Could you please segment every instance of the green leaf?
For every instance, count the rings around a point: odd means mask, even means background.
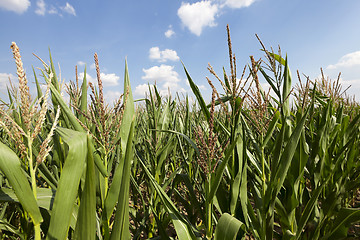
[[[261,147],[265,148],[266,145],[273,135],[273,133],[275,129],[277,124],[280,117],[280,113],[277,111],[276,111],[272,120],[269,125],[266,135],[263,142],[263,146]]]
[[[9,148],[0,141],[0,169],[6,177],[20,202],[26,212],[28,212],[31,218],[35,225],[40,224],[43,220],[37,203],[30,186],[29,182],[23,172],[21,165],[20,160],[16,154]]]
[[[49,188],[37,188],[37,203],[39,207],[49,211],[52,209],[56,191]],[[19,201],[15,193],[12,189],[5,188],[1,188],[0,191],[0,202],[16,202],[18,203]],[[74,203],[73,211],[72,211],[70,223],[71,228],[75,229],[75,226],[78,213],[78,207],[79,206]]]
[[[277,168],[275,174],[271,176],[271,183],[276,186],[274,190],[269,188],[270,191],[274,191],[271,198],[273,201],[281,188],[285,179],[290,166],[301,135],[309,110],[310,109],[308,109],[294,130],[282,154]]]
[[[272,89],[276,94],[279,98],[280,100],[281,98],[281,93],[279,89],[274,85],[274,80],[269,76],[267,74],[261,66],[260,65],[259,69],[262,74],[267,82],[269,83]]]
[[[124,164],[124,160],[126,147],[128,143],[127,142],[129,138],[129,133],[131,128],[132,122],[134,119],[135,113],[135,109],[132,94],[128,71],[127,62],[125,62],[124,90],[124,102],[126,101],[126,103],[121,124],[118,138],[122,139],[121,140],[121,156],[118,157],[120,162],[116,168],[114,173],[113,182],[117,183],[121,182]],[[109,220],[113,211],[119,196],[120,188],[120,184],[112,184],[109,189],[108,194],[105,200],[105,209],[106,219]],[[128,95],[126,93],[128,91]],[[127,95],[127,99],[126,99],[126,95]]]
[[[88,151],[87,156],[86,177],[84,189],[82,193],[76,226],[75,231],[75,239],[88,239],[90,240],[95,239],[96,225],[96,192],[95,168],[93,156],[92,152],[90,151],[90,147],[91,141],[88,134],[87,139]]]
[[[4,230],[12,233],[17,235],[21,240],[26,239],[26,235],[8,222],[7,223],[6,219],[1,219],[0,222],[0,229],[3,233]],[[5,238],[6,234],[3,234],[2,236],[4,240]]]
[[[35,72],[34,67],[32,67],[32,68],[34,75],[36,85],[37,91],[37,97],[39,100],[42,96],[42,91],[39,83]]]
[[[360,222],[360,208],[342,208],[337,214],[336,218],[333,225],[334,227],[331,232],[325,235],[323,239],[335,239],[340,238],[342,227],[346,229],[345,234],[345,236],[341,236],[341,237],[345,237],[347,236],[347,232],[349,225],[356,222]]]
[[[291,81],[292,83],[291,77],[291,73],[288,64],[287,56],[286,56],[284,65],[285,67],[283,77],[283,93],[282,91],[283,96],[281,97],[283,97],[282,101],[283,105],[282,107],[284,116],[289,116],[290,114],[290,97],[289,95],[291,91]]]
[[[37,188],[37,202],[38,206],[47,210],[51,210],[56,191],[53,190],[48,188]],[[5,188],[1,188],[0,191],[0,202],[19,202],[19,200],[15,193],[12,189]]]
[[[224,213],[220,218],[215,230],[215,240],[234,240],[238,237],[236,236],[243,237],[245,234],[245,224],[240,221],[227,213]]]
[[[137,154],[138,158],[139,156],[139,161],[150,183],[153,187],[159,196],[174,225],[177,235],[180,240],[195,239],[196,239],[195,235],[192,228],[191,224],[187,222],[187,221],[179,212],[174,204],[162,188],[156,181],[147,168],[140,156]]]
[[[198,156],[200,155],[199,149],[197,147],[195,143],[186,135],[179,132],[178,132],[171,130],[163,130],[151,129],[149,130],[155,131],[166,132],[176,134],[183,137],[190,145],[195,151]]]
[[[208,122],[210,118],[210,113],[201,94],[199,89],[192,79],[184,65],[183,63],[183,67],[185,71],[188,81],[193,92],[198,101],[199,106],[200,104],[201,109],[205,116]]]
[[[124,101],[122,102],[126,102],[126,103],[121,124],[121,128],[119,132],[119,136],[121,139],[121,143],[122,155],[121,160],[124,157],[126,148],[131,126],[134,119],[135,114],[135,110],[133,98],[132,93],[129,76],[127,61],[125,63],[124,85]],[[126,94],[128,91],[127,100],[126,98]]]
[[[86,71],[86,67],[85,65],[84,74],[81,90],[81,96],[80,109],[83,113],[87,113],[87,86]],[[83,123],[85,124],[86,119],[84,115],[80,113],[79,120]]]
[[[321,192],[325,186],[326,185],[326,181],[314,190],[312,195],[310,199],[307,203],[304,210],[303,211],[298,224],[297,229],[296,236],[296,240],[300,238],[302,231],[303,233],[303,228],[304,228],[311,214],[317,200]]]
[[[53,77],[54,78],[50,79],[52,83],[55,87],[58,90],[56,91],[60,91],[60,88],[59,83],[57,79],[55,68],[52,57],[51,52],[49,47],[49,52],[50,64],[51,72],[53,73]]]
[[[116,210],[114,224],[112,232],[110,238],[111,240],[120,239],[131,239],[129,228],[129,193],[130,179],[131,165],[133,158],[133,138],[134,134],[135,120],[133,120],[130,127],[128,136],[126,149],[125,154],[123,161],[124,161],[124,165],[123,169],[118,169],[123,171],[122,174],[121,182],[114,182],[111,184],[116,184],[120,186],[119,190],[120,189],[118,197],[118,202]]]
[[[64,142],[68,145],[69,149],[61,174],[58,184],[57,190],[54,201],[54,206],[52,210],[50,224],[47,239],[66,239],[70,223],[70,221],[74,203],[77,196],[80,179],[82,175],[87,155],[87,135],[73,130],[62,128],[57,128],[56,131],[61,137]]]

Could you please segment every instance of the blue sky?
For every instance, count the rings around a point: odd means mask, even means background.
[[[60,64],[62,77],[65,83],[75,79],[75,65],[77,65],[81,76],[86,62],[88,71],[88,79],[95,81],[96,75],[93,65],[94,52],[98,54],[106,99],[111,102],[122,93],[125,57],[128,62],[132,87],[135,98],[143,97],[148,83],[155,83],[165,95],[170,87],[172,95],[176,92],[190,93],[181,61],[185,64],[190,74],[205,96],[210,96],[211,91],[206,81],[206,76],[216,81],[207,70],[209,62],[220,75],[223,67],[229,70],[226,29],[226,24],[230,25],[233,49],[238,61],[237,65],[239,70],[249,62],[249,56],[254,55],[256,59],[263,57],[260,45],[255,36],[256,32],[268,48],[280,45],[283,53],[287,53],[289,62],[295,83],[296,69],[314,79],[320,75],[320,66],[333,79],[342,71],[342,82],[344,86],[353,85],[349,92],[356,95],[358,101],[360,96],[360,0],[320,0],[316,1],[296,0],[219,0],[194,1],[144,0],[135,1],[27,0],[0,0],[0,97],[4,98],[8,76],[15,82],[16,68],[10,48],[11,42],[16,42],[20,49],[29,82],[34,82],[31,67],[41,67],[41,63],[32,54],[33,52],[48,62],[48,48],[50,48],[54,61]]]

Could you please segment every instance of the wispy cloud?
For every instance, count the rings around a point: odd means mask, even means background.
[[[159,62],[165,62],[169,60],[172,61],[178,61],[179,59],[179,58],[176,51],[175,50],[167,49],[160,51],[159,47],[151,47],[149,51],[149,58],[152,60],[156,60]]]
[[[54,6],[50,6],[49,10],[48,11],[49,14],[54,14],[62,16],[63,15],[59,14],[58,8],[57,10]]]
[[[63,16],[62,13],[70,14],[71,15],[76,16],[76,12],[73,6],[66,2],[65,6],[57,7],[56,7],[53,5],[47,5],[45,1],[46,0],[37,0],[36,5],[37,7],[35,11],[36,14],[39,15],[43,16],[47,14],[54,14],[58,15],[62,17]]]
[[[74,16],[76,16],[76,12],[73,6],[71,5],[67,2],[66,1],[66,5],[63,7],[60,8],[65,12]]]
[[[24,13],[30,6],[31,4],[29,0],[1,0],[0,3],[0,8],[1,8],[8,11],[12,11],[17,13],[20,14]]]
[[[86,63],[82,61],[78,61],[77,64],[79,66],[84,66]]]
[[[9,84],[9,78],[11,79],[13,83],[16,82],[16,77],[14,75],[7,73],[0,73],[0,90],[5,90],[7,85]]]
[[[172,28],[172,25],[170,25],[168,29],[164,34],[167,38],[170,38],[175,35],[175,33]]]
[[[337,69],[341,67],[352,67],[358,65],[360,65],[360,51],[356,51],[345,55],[341,57],[337,63],[327,66],[327,69]]]
[[[44,0],[39,0],[36,2],[37,8],[35,11],[36,14],[44,16],[46,12],[46,5]]]
[[[179,8],[177,13],[179,17],[186,28],[187,27],[194,35],[200,36],[202,32],[204,27],[212,27],[216,26],[215,17],[219,10],[219,6],[216,4],[214,4],[210,1],[202,1],[189,4],[191,3],[182,3],[180,8]]]

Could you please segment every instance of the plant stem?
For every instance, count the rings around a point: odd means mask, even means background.
[[[33,194],[36,200],[37,200],[37,194],[36,175],[36,167],[33,166],[32,146],[32,140],[30,136],[30,133],[28,133],[28,158],[29,168],[31,179],[31,183]],[[40,224],[34,224],[34,226],[35,240],[41,240],[41,233]]]
[[[208,239],[212,239],[212,200],[207,204],[206,204],[205,208],[206,214],[206,238]],[[205,184],[206,192],[206,196],[208,196],[210,192],[211,180],[211,173],[209,173],[209,176],[206,183]]]
[[[104,195],[105,199],[107,197],[108,189],[108,177],[106,176],[104,177],[105,183],[104,182],[105,186],[105,191]],[[107,153],[107,152],[105,148],[105,154],[104,161],[105,169],[108,169]]]
[[[32,147],[32,141],[30,137],[28,137],[28,149],[29,153],[28,156],[29,168],[31,179],[31,183],[33,194],[35,198],[36,199],[37,199],[36,182],[36,176],[35,172],[36,170],[33,165]]]
[[[41,233],[40,224],[36,224],[35,226],[34,224],[35,236],[35,240],[41,240]]]

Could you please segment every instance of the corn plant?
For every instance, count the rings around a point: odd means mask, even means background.
[[[359,236],[359,185],[360,171],[359,156],[360,106],[342,90],[339,78],[335,81],[325,78],[323,71],[320,79],[312,80],[305,76],[305,84],[298,72],[299,83],[293,88],[293,80],[289,65],[290,60],[279,51],[269,51],[259,39],[265,58],[256,60],[252,55],[239,76],[236,59],[233,53],[229,27],[227,32],[230,68],[218,75],[210,64],[207,69],[223,89],[216,89],[212,79],[206,78],[212,91],[210,103],[206,103],[200,91],[184,64],[184,70],[195,99],[192,104],[188,96],[161,96],[156,86],[149,86],[148,95],[143,99],[134,100],[131,89],[127,61],[125,67],[123,94],[112,105],[107,103],[104,96],[98,54],[94,55],[97,83],[87,82],[85,66],[83,79],[78,79],[78,70],[75,66],[75,80],[64,85],[60,74],[56,73],[51,53],[48,63],[39,58],[42,68],[33,69],[37,95],[31,96],[19,49],[15,43],[11,45],[18,76],[18,89],[11,81],[8,90],[8,102],[0,100],[0,228],[2,238],[17,239],[238,239],[339,239]],[[261,85],[262,78],[271,86],[266,92]],[[69,102],[64,100],[64,91],[69,97]]]

